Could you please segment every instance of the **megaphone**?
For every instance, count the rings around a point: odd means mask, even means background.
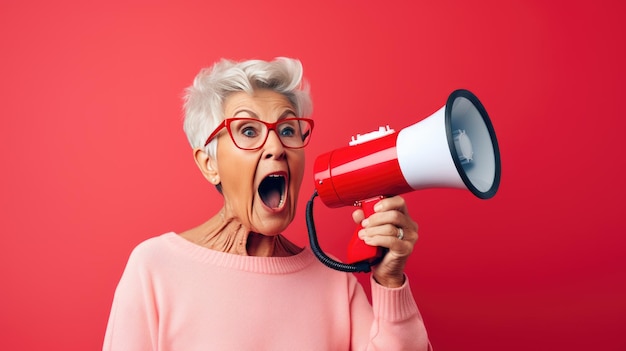
[[[468,90],[459,89],[450,94],[445,105],[430,116],[397,132],[388,126],[381,127],[376,131],[353,137],[348,146],[337,149],[318,156],[314,164],[314,182],[316,190],[307,207],[307,223],[311,246],[317,257],[328,266],[337,270],[357,272],[367,271],[381,260],[384,253],[381,248],[369,246],[359,239],[357,233],[361,228],[357,226],[349,245],[347,259],[347,264],[334,261],[321,251],[316,236],[312,215],[312,199],[318,195],[327,207],[357,206],[362,207],[366,217],[372,214],[374,204],[384,197],[393,196],[417,190],[431,188],[455,188],[468,190],[480,199],[491,199],[498,190],[501,175],[500,154],[494,129],[485,109],[477,97]]]

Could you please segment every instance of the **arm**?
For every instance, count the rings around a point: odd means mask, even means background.
[[[386,288],[376,283],[372,277],[371,281],[372,289],[372,301],[375,319],[372,328],[372,334],[376,333],[371,342],[372,345],[371,350],[432,350],[428,338],[427,332],[411,291],[408,278],[405,278],[404,283],[401,287],[395,288]]]
[[[376,213],[365,219],[362,210],[356,210],[353,214],[354,221],[361,224],[363,228],[359,233],[359,237],[368,245],[385,247],[389,250],[379,265],[374,267],[371,279],[374,319],[370,332],[370,344],[367,350],[432,350],[422,318],[412,295],[408,280],[404,273],[404,269],[408,258],[412,252],[418,237],[418,225],[410,217],[403,198],[399,196],[383,199],[373,207]],[[403,229],[403,238],[398,238],[399,228]]]
[[[432,350],[430,345],[425,327],[417,306],[412,295],[408,278],[400,288],[386,288],[376,283],[372,277],[371,281],[372,291],[372,305],[370,305],[362,288],[358,283],[351,303],[352,337],[352,350],[358,351],[399,350],[423,351]]]
[[[143,351],[156,350],[157,320],[157,315],[155,308],[154,295],[151,288],[151,281],[148,274],[143,268],[141,253],[136,249],[131,255],[121,279],[116,289],[103,344],[103,351]]]

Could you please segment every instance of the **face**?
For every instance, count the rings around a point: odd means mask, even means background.
[[[212,162],[216,167],[224,198],[226,215],[237,218],[254,232],[267,235],[276,235],[281,233],[294,218],[299,190],[303,178],[305,157],[303,149],[290,149],[283,147],[275,131],[270,131],[266,143],[260,150],[252,151],[241,150],[235,145],[225,129],[218,135],[217,158]],[[296,117],[295,109],[285,96],[270,90],[256,90],[253,95],[243,92],[238,92],[231,95],[224,102],[225,117],[246,117],[255,118],[267,122],[275,122],[283,118]]]

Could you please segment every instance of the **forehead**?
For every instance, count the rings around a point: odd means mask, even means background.
[[[256,90],[251,94],[244,92],[236,92],[229,95],[224,102],[224,110],[225,116],[229,117],[234,116],[239,113],[249,113],[258,117],[275,114],[282,115],[287,111],[294,112],[294,107],[286,96],[271,90],[262,89]]]

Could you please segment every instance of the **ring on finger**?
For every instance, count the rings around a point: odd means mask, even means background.
[[[404,236],[404,232],[402,228],[398,227],[397,237],[399,240],[403,240]]]

